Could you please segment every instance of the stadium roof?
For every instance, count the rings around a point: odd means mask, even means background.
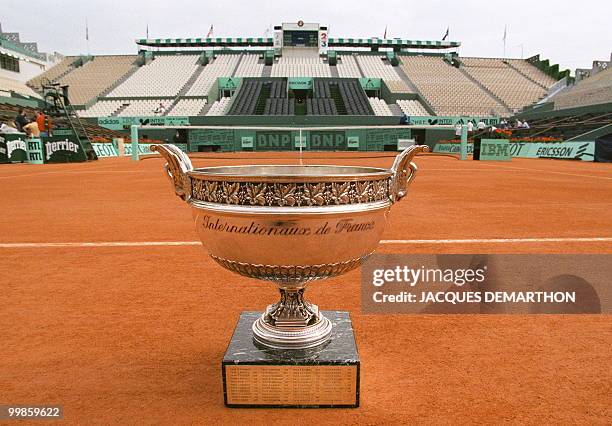
[[[0,47],[4,48],[11,51],[19,54],[24,55],[29,58],[33,58],[42,61],[46,61],[46,55],[42,53],[35,51],[27,49],[20,43],[15,42],[5,39],[0,33]],[[12,54],[2,48],[2,53],[16,58],[25,59],[16,55],[17,54]]]
[[[218,46],[222,47],[243,46],[273,46],[273,38],[269,37],[250,38],[244,37],[239,37],[235,38],[169,38],[147,39],[137,39],[136,43],[141,46],[160,47],[214,47]],[[461,46],[461,42],[451,41],[413,40],[393,38],[395,39],[361,38],[329,38],[329,47],[383,47],[406,48],[433,49],[447,49]]]

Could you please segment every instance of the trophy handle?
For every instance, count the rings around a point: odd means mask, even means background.
[[[172,144],[163,144],[159,145],[153,145],[150,147],[151,151],[158,152],[166,159],[167,163],[164,167],[168,177],[172,183],[174,187],[176,195],[186,202],[191,195],[191,186],[190,179],[186,172],[193,170],[193,166],[188,156],[179,148]]]
[[[391,168],[392,174],[392,192],[393,202],[398,201],[406,195],[408,186],[414,178],[418,169],[416,165],[411,161],[418,152],[429,152],[429,147],[425,145],[414,145],[407,148],[399,154],[397,155]]]

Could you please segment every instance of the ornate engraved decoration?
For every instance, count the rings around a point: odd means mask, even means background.
[[[390,179],[367,181],[331,182],[311,183],[264,183],[242,182],[222,182],[202,180],[194,177],[191,182],[192,197],[197,200],[214,203],[256,206],[275,206],[286,207],[340,205],[371,202],[389,199],[390,195]]]
[[[216,256],[211,254],[211,258],[226,269],[247,277],[285,283],[302,283],[314,280],[327,278],[343,274],[357,267],[371,255],[370,253],[361,257],[341,262],[305,266],[285,265],[274,265],[254,264],[234,261]]]

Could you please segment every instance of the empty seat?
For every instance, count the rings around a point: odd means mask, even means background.
[[[271,70],[271,77],[332,77],[329,65],[323,62],[322,58],[305,50],[295,49],[296,50],[287,49],[283,51],[283,56],[274,63]]]
[[[262,76],[265,65],[259,58],[259,54],[244,54],[242,57],[234,75],[236,77],[260,77]]]
[[[387,104],[384,100],[380,99],[377,97],[370,97],[369,101],[376,116],[391,116],[393,115]]]
[[[41,100],[41,96],[25,84],[19,81],[13,79],[2,77],[0,75],[0,93],[4,93],[4,96],[11,97],[10,92],[14,92],[24,96],[36,98]]]
[[[459,70],[445,61],[442,56],[406,56],[401,58],[402,68],[406,74],[438,115],[446,116],[467,115],[486,116],[507,114],[508,110],[501,104]]]
[[[367,55],[358,55],[356,57],[365,77],[370,78],[382,78],[392,92],[403,93],[410,93],[412,92],[397,73],[392,65],[379,56]]]
[[[191,96],[208,96],[211,89],[219,77],[230,77],[237,64],[240,59],[240,55],[234,54],[218,54],[215,59],[204,68],[187,92],[186,95]]]
[[[363,77],[360,71],[354,56],[349,54],[343,54],[339,59],[336,66],[338,73],[338,77],[349,78],[359,78]]]
[[[220,116],[225,115],[229,107],[231,101],[231,97],[223,97],[211,104],[211,107],[206,114],[208,116]]]
[[[104,56],[96,56],[91,60],[81,66],[76,68],[63,77],[57,79],[56,82],[69,86],[69,99],[72,104],[79,105],[83,105],[88,103],[114,84],[121,78],[134,69],[134,63],[137,58],[135,55],[108,55]]]
[[[547,89],[530,80],[513,68],[504,63],[503,60],[494,58],[462,58],[462,69],[507,105],[513,110],[518,110],[525,106],[536,102],[546,96]]]
[[[150,63],[141,67],[125,81],[109,93],[107,97],[171,97],[176,96],[196,70],[198,66],[198,55],[158,55]]]
[[[207,103],[206,99],[180,99],[170,111],[165,115],[172,116],[195,116],[199,115],[202,110]]]
[[[406,115],[411,116],[426,116],[430,115],[423,105],[417,100],[399,100],[396,102],[401,109]]]

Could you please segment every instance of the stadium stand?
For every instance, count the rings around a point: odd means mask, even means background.
[[[265,67],[264,63],[260,60],[259,55],[255,54],[244,54],[242,57],[234,75],[236,77],[261,77],[263,73]]]
[[[382,78],[391,91],[397,93],[410,93],[412,92],[406,84],[402,80],[390,63],[384,61],[382,57],[369,55],[359,55],[355,57],[365,77],[372,78]]]
[[[231,76],[240,59],[240,55],[228,54],[224,55],[218,55],[212,62],[205,66],[203,70],[186,93],[189,96],[207,96],[211,88],[219,77],[227,77]]]
[[[127,100],[122,102],[125,107],[120,112],[115,115],[119,116],[132,117],[162,115],[155,112],[161,103],[166,111],[169,108],[172,102],[171,100],[149,99],[141,99],[139,100]]]
[[[283,79],[268,81],[263,86],[263,95],[262,97],[265,101],[263,112],[260,110],[256,112],[261,112],[265,115],[293,115],[295,112],[295,99],[288,99],[287,94],[287,80]],[[261,99],[259,102],[259,106],[261,106]]]
[[[576,85],[569,87],[552,98],[555,109],[561,109],[598,104],[608,102],[612,102],[612,67],[595,74],[592,76],[580,81]]]
[[[166,115],[169,116],[198,116],[208,102],[204,99],[180,99],[174,106]]]
[[[161,101],[166,108],[167,116],[230,115],[359,115],[398,116],[402,111],[410,116],[456,116],[507,117],[536,102],[543,104],[560,92],[557,104],[563,105],[563,86],[571,80],[567,70],[563,71],[536,56],[526,60],[490,58],[463,58],[447,50],[459,46],[459,42],[416,42],[412,40],[336,39],[329,44],[330,51],[321,50],[313,40],[305,43],[299,38],[285,38],[281,48],[273,49],[272,39],[216,38],[214,42],[197,39],[143,39],[136,42],[142,49],[139,56],[123,56],[67,57],[56,66],[29,82],[32,87],[38,87],[46,80],[68,85],[72,102],[79,108],[98,101],[78,114],[82,117],[129,116],[151,116]],[[607,99],[609,87],[604,86],[601,90],[572,89],[590,99]],[[384,84],[379,88],[370,84],[366,93],[359,83],[359,78],[381,79]],[[224,79],[221,86],[218,78],[238,77],[242,79],[237,88]],[[315,80],[296,82],[288,87],[287,79],[293,77],[311,78]],[[197,50],[175,50],[189,46]],[[408,49],[420,49],[423,54]]]
[[[329,82],[331,96],[335,101],[338,108],[339,96],[342,101],[343,106],[338,109],[339,114],[358,115],[373,115],[374,112],[366,95],[358,80],[356,79],[343,79],[332,82]]]
[[[264,115],[294,115],[295,111],[295,100],[287,98],[267,98],[264,110]]]
[[[227,115],[293,115],[295,111],[295,106],[294,99],[289,99],[287,95],[287,79],[245,79],[237,94],[234,97],[234,101]]]
[[[239,91],[234,97],[234,101],[228,115],[254,115],[264,83],[262,80],[250,79],[244,79]]]
[[[78,111],[79,117],[102,117],[111,116],[115,114],[122,106],[124,102],[120,100],[102,100],[97,102],[91,107],[85,110]]]
[[[538,69],[538,68],[526,61],[521,59],[506,59],[505,63],[517,70],[519,72],[544,88],[549,88],[556,83],[555,79],[549,75]]]
[[[172,97],[176,96],[199,66],[197,62],[199,55],[158,55],[148,64],[143,66],[120,85],[111,91],[107,96],[116,98],[127,97]]]
[[[332,97],[332,87],[333,85],[330,81],[318,79],[314,81],[314,97],[306,99],[306,110],[307,115],[338,115],[338,111],[335,100]]]
[[[271,77],[332,77],[330,67],[319,57],[318,53],[314,54],[305,49],[296,48],[294,49],[287,49],[283,52],[283,56],[272,66]]]
[[[544,103],[525,109],[509,120],[512,124],[517,119],[529,122],[529,128],[513,129],[513,137],[524,138],[535,138],[542,137],[581,141],[592,141],[604,136],[612,134],[612,113],[610,107],[612,103],[612,68],[603,67],[596,70],[590,70],[589,77],[584,78],[572,86],[566,88]],[[602,64],[598,60],[594,64]]]
[[[524,106],[532,104],[544,98],[547,93],[547,89],[536,83],[505,63],[502,59],[490,58],[461,58],[462,69],[481,84],[502,102],[515,112]],[[540,70],[524,62],[531,67],[536,71]]]
[[[30,97],[34,98],[41,99],[41,96],[25,84],[13,79],[2,77],[0,75],[0,96],[11,97],[11,91],[25,97]]]
[[[458,69],[446,62],[442,56],[403,56],[401,60],[401,67],[415,85],[421,94],[433,108],[437,115],[449,116],[462,115],[490,116],[495,115],[509,115],[508,109],[483,90],[466,76]]]
[[[84,121],[82,123],[83,127],[87,134],[92,140],[100,142],[109,142],[114,138],[125,138],[126,134],[111,130],[110,130],[88,122]],[[34,117],[36,110],[32,108],[2,103],[0,103],[0,122],[8,123],[13,122],[18,113],[19,109],[23,109],[28,117]],[[66,118],[53,118],[53,127],[58,128],[62,127],[67,128],[69,125]]]
[[[612,112],[600,112],[598,113],[588,112],[561,116],[552,115],[545,118],[530,120],[530,129],[513,129],[513,138],[530,138],[541,137],[556,138],[566,140],[612,125]]]
[[[395,103],[401,108],[402,112],[406,113],[409,116],[425,116],[429,115],[427,111],[423,106],[418,100],[399,100]]]
[[[71,66],[75,61],[79,57],[71,56],[67,56],[60,62],[36,77],[31,79],[27,83],[30,87],[39,92],[42,91],[42,84],[47,81],[51,82],[55,82],[56,80],[70,72],[73,68]]]
[[[337,65],[336,65],[339,77],[346,78],[361,78],[362,76],[361,72],[358,66],[354,56],[349,54],[343,54],[339,59]]]
[[[370,96],[369,101],[376,116],[389,116],[393,115],[393,114],[389,108],[389,107],[385,101],[376,97],[371,97]]]
[[[222,97],[222,98],[214,102],[206,114],[208,116],[219,116],[226,115],[228,109],[231,103],[231,97]]]
[[[60,84],[69,86],[69,98],[71,103],[77,105],[84,105],[96,98],[101,93],[110,87],[118,80],[132,70],[137,57],[133,55],[114,55],[110,56],[94,56],[92,60],[86,62],[80,67],[75,68],[63,77],[54,80]]]

